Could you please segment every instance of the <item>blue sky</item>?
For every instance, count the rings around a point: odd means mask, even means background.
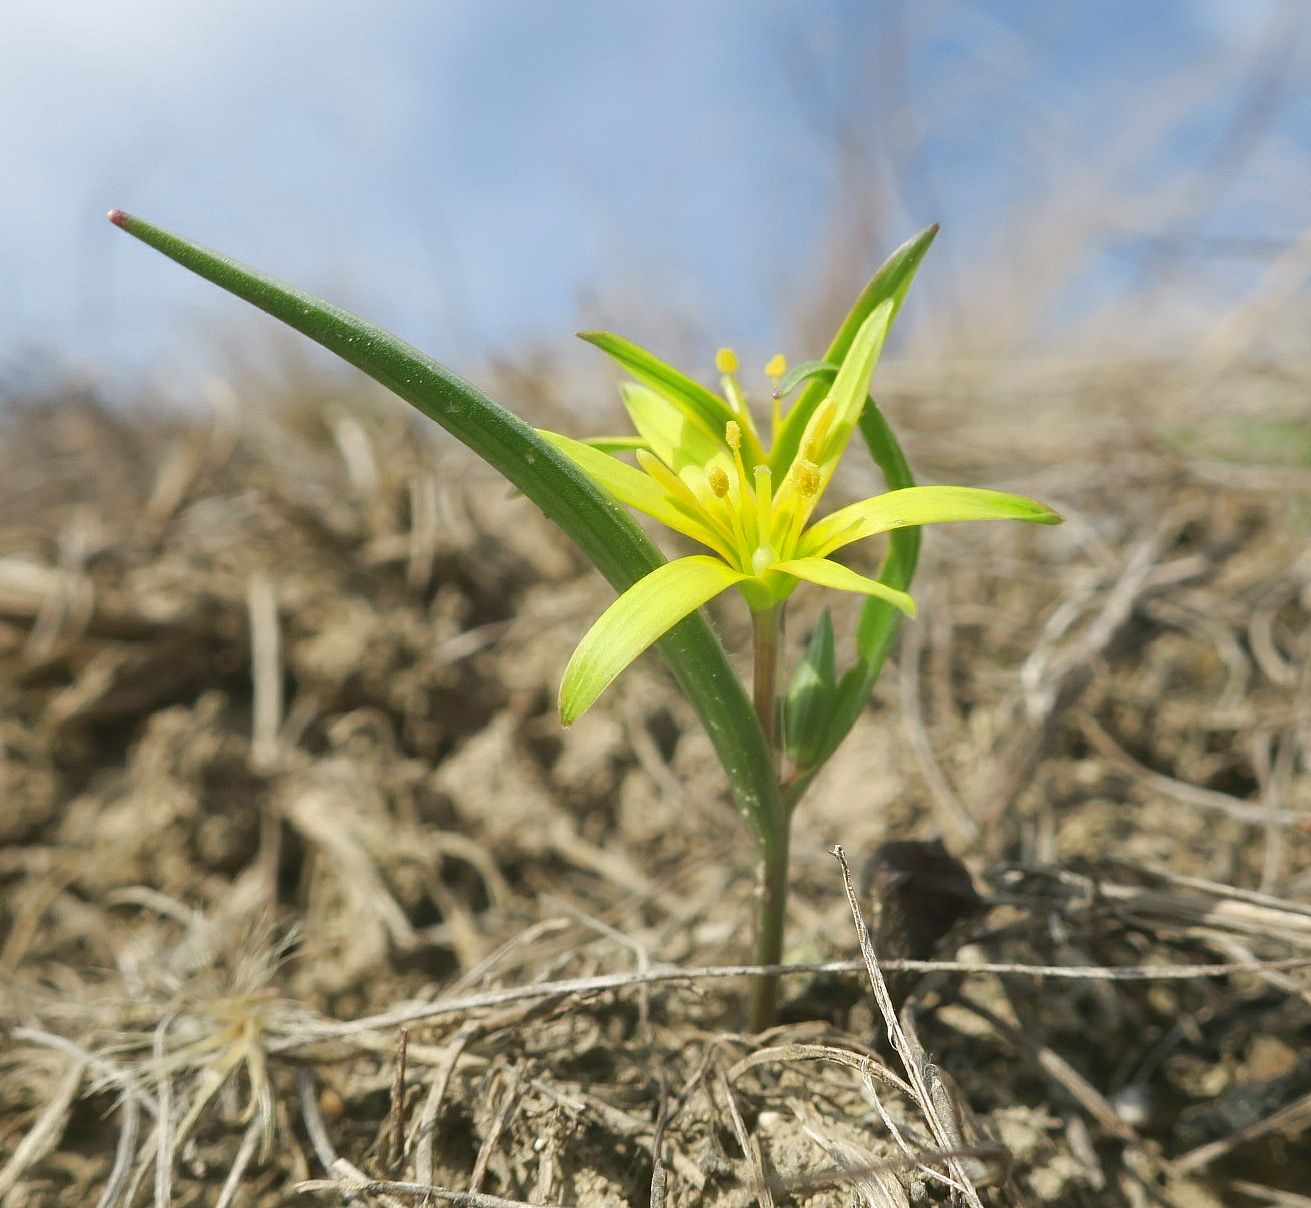
[[[1017,258],[1000,240],[1029,209],[1051,222],[1108,223],[1090,263],[1072,267],[1057,311],[1070,314],[1138,281],[1143,247],[1161,233],[1100,198],[1126,189],[1176,218],[1204,210],[1185,235],[1295,240],[1306,224],[1302,173],[1311,141],[1307,47],[1291,44],[1275,115],[1244,156],[1225,199],[1188,200],[1187,179],[1217,153],[1273,25],[1288,9],[1274,0],[1072,0],[1062,3],[833,0],[662,0],[661,5],[573,0],[114,0],[5,0],[5,37],[0,46],[0,201],[9,220],[0,242],[0,367],[34,347],[113,381],[148,374],[184,390],[205,365],[208,331],[242,329],[240,309],[105,224],[104,210],[118,205],[359,310],[464,370],[524,342],[563,346],[582,314],[619,328],[708,326],[707,347],[728,339],[762,350],[785,338],[806,293],[831,265],[834,236],[867,208],[880,246],[850,270],[855,281],[890,244],[932,219],[943,221],[942,272],[967,293],[977,265],[1009,272]]]

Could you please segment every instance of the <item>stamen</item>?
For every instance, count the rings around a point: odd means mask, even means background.
[[[721,466],[712,466],[707,473],[707,481],[711,490],[716,497],[722,499],[727,496],[730,488],[730,482],[727,474]]]
[[[786,504],[775,527],[780,534],[779,543],[781,549],[788,552],[794,551],[807,521],[811,515],[824,484],[821,470],[815,463],[804,458],[798,458],[793,464],[786,480]],[[780,499],[785,494],[781,490]]]
[[[716,356],[716,365],[721,375],[721,388],[732,412],[740,417],[749,429],[751,424],[745,397],[736,376],[739,363],[735,352],[730,348],[720,348]]]
[[[783,354],[775,354],[764,367],[764,373],[777,385],[778,380],[782,378],[787,372],[787,362]]]
[[[740,426],[734,421],[729,420],[726,425],[725,439],[733,453],[739,494],[749,494],[748,482],[741,450],[742,434]],[[739,499],[737,504],[741,505],[743,500]]]
[[[790,473],[794,489],[803,499],[812,499],[818,492],[821,485],[821,475],[818,465],[806,458],[802,458],[793,463]]]

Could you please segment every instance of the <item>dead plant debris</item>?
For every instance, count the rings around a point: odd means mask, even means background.
[[[1012,530],[930,534],[924,605],[855,740],[836,760],[799,818],[792,951],[784,1025],[761,1037],[740,1033],[750,860],[705,739],[651,658],[583,725],[562,732],[552,706],[563,655],[606,598],[605,588],[525,502],[460,451],[428,441],[400,418],[346,405],[313,414],[220,407],[214,420],[130,416],[69,396],[8,412],[0,458],[0,1199],[6,1206],[166,1204],[745,1205],[1232,1205],[1294,1203],[1311,1182],[1311,719],[1306,488],[1142,446],[1140,427],[1034,438],[1053,459],[1041,482],[1072,522],[1039,542]],[[931,473],[1033,491],[1038,475],[999,483],[987,449],[910,426],[911,453]],[[850,902],[827,848],[838,843],[872,874]]]

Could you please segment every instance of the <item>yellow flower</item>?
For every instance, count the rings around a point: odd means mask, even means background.
[[[810,522],[856,428],[893,313],[891,299],[878,306],[859,328],[825,398],[806,415],[794,410],[785,420],[774,410],[771,446],[795,449],[785,465],[777,465],[763,445],[737,378],[737,358],[731,349],[721,349],[716,358],[723,394],[718,397],[642,350],[613,336],[587,337],[620,359],[641,381],[623,385],[623,401],[641,440],[597,442],[607,447],[632,447],[639,469],[596,446],[553,433],[541,433],[611,496],[704,545],[711,553],[680,558],[653,571],[621,595],[590,628],[568,663],[561,686],[560,711],[565,725],[579,717],[630,662],[687,615],[730,587],[736,587],[756,613],[779,607],[801,581],[882,598],[912,617],[916,608],[911,596],[832,560],[831,554],[854,541],[899,527],[966,520],[1006,518],[1052,524],[1061,519],[1043,503],[993,490],[950,486],[911,487],[871,497]],[[775,356],[765,370],[776,382],[787,371],[783,357]]]

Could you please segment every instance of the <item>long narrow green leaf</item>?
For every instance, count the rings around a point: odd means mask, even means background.
[[[793,367],[778,381],[774,391],[774,396],[780,399],[785,398],[800,385],[815,379],[821,379],[831,382],[838,372],[838,366],[825,361],[808,361]]]
[[[636,378],[705,423],[709,430],[719,432],[733,416],[727,402],[696,381],[633,342],[609,332],[579,332],[578,337],[602,350]]]
[[[890,604],[873,598],[863,607],[856,631],[857,661],[843,676],[838,687],[821,762],[839,746],[864,710],[904,620],[904,615]],[[873,460],[879,467],[890,490],[904,489],[916,485],[910,466],[884,415],[870,398],[860,420],[860,430]],[[917,566],[922,539],[921,527],[892,529],[879,579],[893,587],[908,591]]]
[[[882,303],[891,299],[893,311],[890,323],[894,322],[917,269],[938,231],[938,224],[933,224],[895,250],[876,272],[854,304],[828,347],[823,360],[840,366],[865,319]],[[807,421],[829,390],[822,377],[811,381],[786,416],[771,453],[771,464],[776,472],[792,463]]]
[[[813,740],[806,763],[799,762],[800,774],[789,787],[786,799],[789,807],[795,806],[817,773],[849,733],[867,703],[902,625],[903,613],[885,600],[871,598],[864,604],[857,627],[857,659],[828,698],[829,709],[822,739]],[[909,463],[885,418],[872,398],[868,399],[858,426],[870,453],[891,491],[916,485]],[[904,591],[909,589],[915,573],[921,544],[921,528],[911,527],[891,530],[887,550],[878,577],[881,582]]]
[[[110,219],[125,231],[192,271],[296,329],[361,370],[430,417],[501,472],[577,544],[617,590],[623,591],[665,562],[663,556],[621,506],[588,480],[585,474],[523,422],[431,358],[383,330],[347,312],[120,211],[111,212]],[[660,647],[700,716],[726,770],[738,806],[759,840],[770,831],[779,809],[770,756],[748,698],[722,646],[704,619],[694,613],[665,635]]]
[[[804,656],[797,668],[786,698],[784,734],[789,754],[795,766],[808,769],[818,761],[827,730],[837,685],[835,664],[834,635],[830,610],[826,608],[821,614],[819,621],[807,644]]]

